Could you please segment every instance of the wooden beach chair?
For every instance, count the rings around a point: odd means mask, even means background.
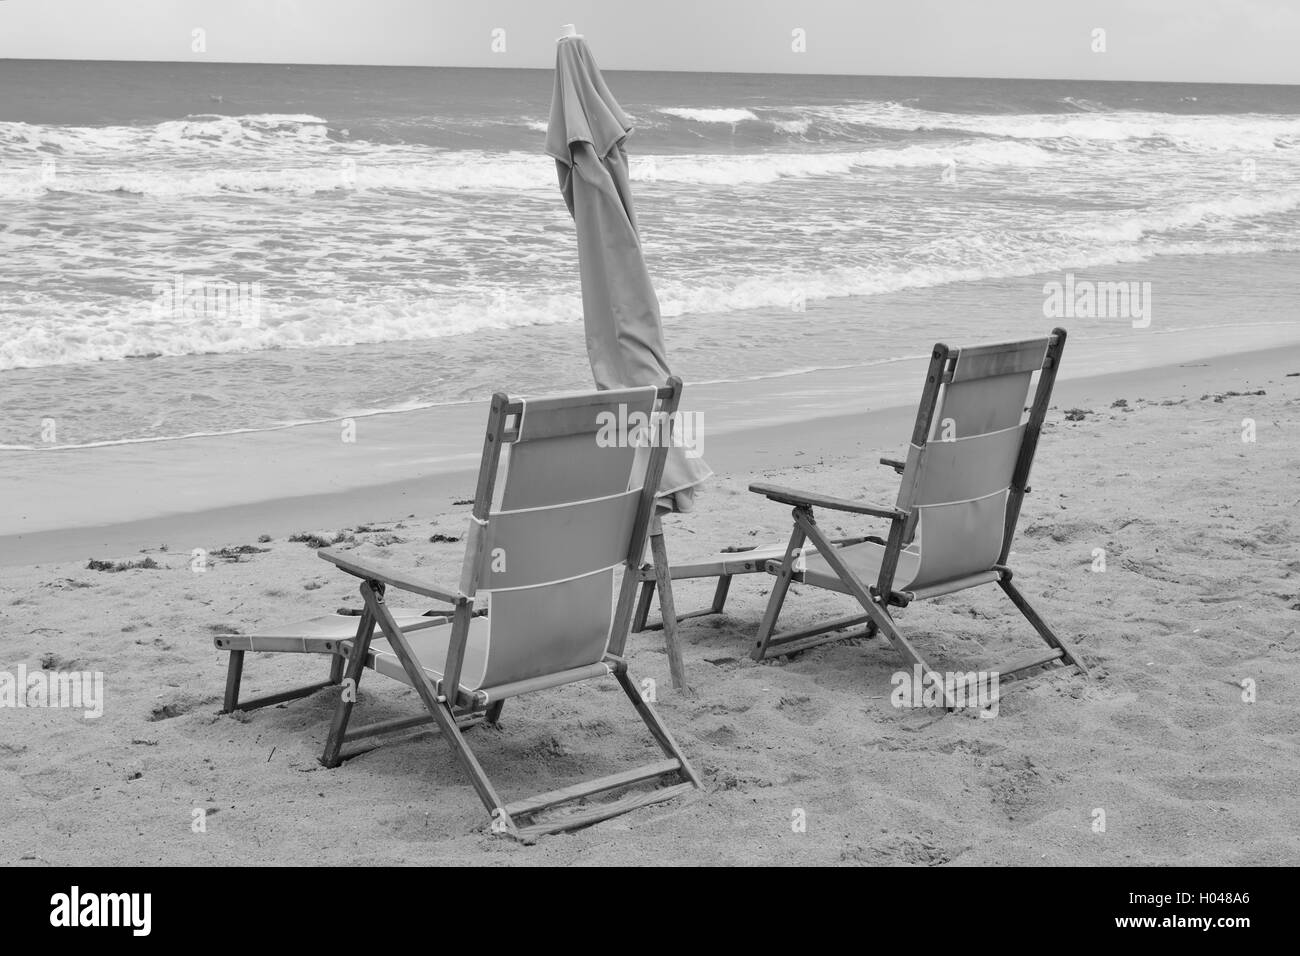
[[[846,636],[833,632],[865,623],[867,636],[882,632],[913,668],[919,666],[929,682],[938,677],[895,623],[889,608],[996,582],[1050,648],[997,670],[1001,681],[1048,664],[1073,665],[1087,675],[1080,656],[1044,622],[1013,583],[1007,561],[1066,337],[1065,330],[1057,327],[1049,337],[962,349],[934,346],[906,461],[880,460],[901,474],[901,487],[894,507],[877,506],[763,483],[752,484],[749,490],[793,507],[794,528],[782,558],[766,565],[776,578],[752,654],[755,659],[805,649]],[[796,582],[854,596],[866,612],[785,633],[774,633],[789,587]],[[814,518],[817,507],[889,521],[889,535],[840,546],[827,539]],[[1027,421],[1022,418],[1033,375],[1038,381]],[[955,705],[951,686],[941,684],[948,707]]]
[[[590,824],[697,789],[701,781],[628,672],[623,656],[633,610],[636,582],[669,438],[647,443],[643,429],[611,443],[608,422],[652,422],[670,430],[682,387],[675,377],[666,387],[603,391],[539,399],[517,399],[498,393],[492,401],[459,587],[436,586],[419,574],[361,561],[344,552],[323,549],[319,556],[359,579],[364,606],[359,618],[334,615],[249,636],[218,635],[215,646],[230,651],[225,710],[250,709],[338,685],[353,692],[341,694],[321,761],[332,768],[345,759],[343,744],[432,723],[451,748],[492,818],[492,829],[525,840]],[[498,722],[505,699],[607,676],[616,680],[663,752],[664,760],[509,804],[500,797],[465,740],[462,728],[479,720]],[[238,701],[244,653],[249,650],[306,651],[332,655],[329,680],[248,703]],[[356,691],[365,667],[414,687],[423,703],[424,714],[348,730]],[[435,616],[395,613],[385,601],[388,588],[444,602],[450,610]],[[558,816],[552,808],[615,790],[623,794]],[[621,584],[615,600],[615,577],[621,567]],[[646,789],[662,778],[675,784]]]

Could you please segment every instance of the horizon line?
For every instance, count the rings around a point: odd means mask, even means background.
[[[996,80],[1000,81],[1131,84],[1155,84],[1175,86],[1227,86],[1300,88],[1300,83],[1208,80],[1106,79],[1059,76],[1013,76],[938,74],[883,74],[838,72],[826,73],[783,71],[742,71],[659,69],[602,67],[603,73],[660,73],[729,76],[790,76],[881,79]],[[453,69],[492,72],[513,70],[520,71],[553,72],[553,67],[508,67],[431,64],[339,63],[320,63],[285,61],[233,61],[23,57],[0,57],[0,63],[95,63],[202,66],[358,67],[388,69]]]

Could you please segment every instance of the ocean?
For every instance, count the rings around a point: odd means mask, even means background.
[[[479,400],[499,389],[533,394],[588,386],[575,240],[543,141],[551,91],[550,71],[314,66],[0,61],[0,425],[0,447],[13,451],[181,439]],[[921,355],[937,337],[955,344],[1034,334],[1063,322],[1045,314],[1040,282],[1008,309],[882,313],[870,303],[892,293],[1072,272],[1138,284],[1161,256],[1189,261],[1200,276],[1232,256],[1259,263],[1246,286],[1280,289],[1300,271],[1300,88],[1138,83],[609,72],[606,79],[637,127],[628,142],[642,240],[664,313],[670,361],[687,382],[756,381],[824,368],[875,367]],[[1300,340],[1300,316],[1282,300],[1274,312],[1166,308],[1179,290],[1155,288],[1148,336],[1210,335],[1251,343]],[[1069,315],[1072,340],[1127,342],[1137,326],[1122,315]]]

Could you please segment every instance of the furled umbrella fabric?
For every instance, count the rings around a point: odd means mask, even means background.
[[[561,191],[576,224],[587,348],[596,387],[606,389],[666,384],[669,374],[658,302],[643,256],[633,207],[625,139],[633,127],[607,87],[584,38],[570,36],[559,41],[546,150],[556,161]],[[713,474],[703,460],[680,446],[670,450],[660,487],[661,495],[679,512],[692,508],[694,487]]]

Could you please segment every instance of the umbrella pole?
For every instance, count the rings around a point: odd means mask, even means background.
[[[684,694],[690,695],[691,691],[687,683],[680,647],[677,638],[677,619],[672,589],[671,570],[668,560],[660,517],[655,514],[650,529],[650,540],[653,564],[672,682],[674,687]]]

